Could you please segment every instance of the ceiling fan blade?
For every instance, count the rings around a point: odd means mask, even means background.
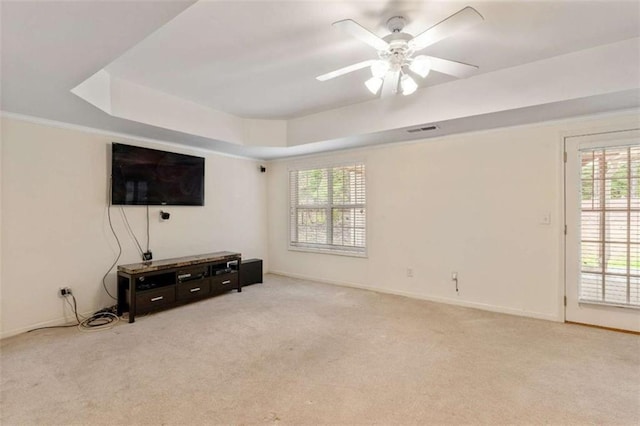
[[[469,28],[485,20],[474,8],[467,6],[459,11],[440,22],[434,25],[409,41],[409,46],[416,51],[420,50],[456,33]]]
[[[386,73],[384,80],[381,93],[382,98],[393,96],[397,94],[398,90],[399,83],[400,77],[400,70],[395,71],[391,70]]]
[[[478,66],[468,64],[444,59],[430,56],[427,56],[430,62],[431,69],[438,72],[454,76],[458,78],[464,78],[468,77],[472,75],[478,70]]]
[[[321,81],[325,81],[357,70],[371,66],[376,60],[369,60],[350,65],[316,77],[317,80]]]
[[[360,25],[351,19],[344,20],[338,21],[331,24],[335,27],[368,44],[378,50],[386,50],[389,48],[389,44],[385,41]]]

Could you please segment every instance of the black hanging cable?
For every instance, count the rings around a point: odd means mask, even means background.
[[[71,295],[73,302],[73,304],[70,303],[67,296],[66,298],[65,296],[65,301],[71,308],[75,316],[77,323],[80,324],[81,322],[81,320],[77,312],[77,301],[74,295],[72,293]]]
[[[147,234],[147,240],[146,251],[149,252],[150,242],[150,233],[149,226],[150,228],[149,221],[150,223],[149,212],[149,205],[146,206],[147,222],[147,228],[146,226]]]
[[[117,301],[117,298],[112,295],[109,291],[106,284],[106,278],[115,266],[119,260],[122,254],[122,246],[113,226],[110,211],[112,204],[111,195],[112,183],[112,179],[109,179],[109,192],[108,196],[109,198],[109,202],[107,208],[108,224],[109,222],[110,229],[117,243],[118,247],[118,254],[116,258],[111,265],[102,278],[102,284],[104,289],[110,298]]]
[[[118,247],[118,254],[114,261],[105,273],[102,278],[102,284],[105,291],[113,301],[118,299],[112,295],[109,291],[106,284],[106,278],[115,266],[119,260],[122,254],[122,246],[113,226],[110,211],[111,205],[111,201],[107,207],[108,224],[109,222],[110,229],[117,243]]]
[[[141,256],[144,257],[144,252],[129,222],[123,207],[121,207],[120,210],[125,222],[126,227],[130,235],[131,235],[135,242],[139,250]]]

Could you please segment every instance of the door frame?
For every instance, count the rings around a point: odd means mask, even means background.
[[[562,294],[560,301],[562,314],[561,317],[564,322],[574,322],[567,319],[567,297],[569,290],[569,286],[576,283],[569,283],[568,263],[570,254],[569,251],[572,247],[568,239],[569,235],[568,212],[568,181],[569,179],[567,167],[567,149],[570,138],[585,138],[602,136],[604,139],[611,138],[615,138],[616,133],[622,135],[627,132],[640,131],[640,128],[636,122],[634,125],[627,125],[611,126],[579,132],[567,132],[562,134],[562,145],[561,143],[563,161],[562,162],[562,201],[563,227],[561,230],[561,241],[563,257],[562,262],[562,277],[564,285],[562,285],[560,291]],[[638,310],[632,308],[624,308],[594,304],[587,304],[590,308],[595,310],[630,309],[635,312]],[[612,329],[618,329],[623,331],[640,332],[640,329],[636,330],[628,330],[625,328],[612,327],[605,325],[578,322],[581,324]]]

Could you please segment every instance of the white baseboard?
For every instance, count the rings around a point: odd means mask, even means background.
[[[301,279],[339,286],[361,289],[380,293],[397,295],[406,297],[434,302],[478,309],[488,311],[532,318],[546,320],[556,322],[564,322],[564,319],[554,315],[488,304],[456,299],[424,295],[410,292],[373,287],[345,281],[331,280],[323,279],[311,276],[281,271],[269,271],[265,274],[279,275],[292,278]],[[62,317],[57,319],[39,323],[17,329],[0,332],[0,339],[8,338],[37,328],[55,326],[68,324],[68,319]],[[95,310],[80,314],[84,317],[89,317]]]
[[[56,319],[48,321],[38,323],[16,329],[13,330],[3,331],[0,334],[0,340],[24,333],[38,328],[44,327],[48,327],[65,325],[69,324],[69,318],[61,317]],[[82,318],[86,318],[90,316],[100,308],[97,308],[93,310],[83,313],[77,313]],[[75,322],[75,318],[72,318],[72,321]]]
[[[555,315],[531,311],[517,309],[501,306],[469,301],[435,296],[431,296],[410,292],[373,287],[350,282],[333,280],[322,279],[302,274],[291,273],[283,271],[270,271],[268,273],[287,277],[319,282],[334,285],[362,289],[381,293],[397,295],[411,298],[453,305],[506,314],[558,322],[564,322],[564,319]]]

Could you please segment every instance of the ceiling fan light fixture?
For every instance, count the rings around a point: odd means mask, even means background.
[[[389,71],[389,64],[387,61],[379,60],[374,62],[371,66],[371,72],[374,78],[375,77],[381,79],[383,79],[388,71]]]
[[[418,87],[417,83],[411,77],[407,75],[403,75],[401,79],[400,86],[401,84],[402,94],[405,96],[410,95],[416,91]]]
[[[425,55],[421,55],[414,58],[411,63],[409,67],[410,70],[424,79],[430,73],[431,67],[431,62],[428,57],[424,56]]]
[[[382,78],[376,77],[372,77],[365,82],[365,85],[369,91],[373,94],[377,94],[382,86],[383,82]]]
[[[415,36],[402,31],[407,21],[401,16],[394,16],[387,21],[388,35],[380,37],[351,19],[345,19],[331,24],[377,50],[378,58],[360,62],[316,77],[321,82],[368,67],[373,75],[364,83],[368,90],[376,96],[380,92],[382,98],[400,93],[406,96],[411,95],[419,88],[413,77],[427,78],[432,68],[439,73],[465,79],[479,68],[477,66],[425,55],[412,56],[417,52],[433,44],[482,22],[484,19],[480,13],[471,7],[467,6]]]

